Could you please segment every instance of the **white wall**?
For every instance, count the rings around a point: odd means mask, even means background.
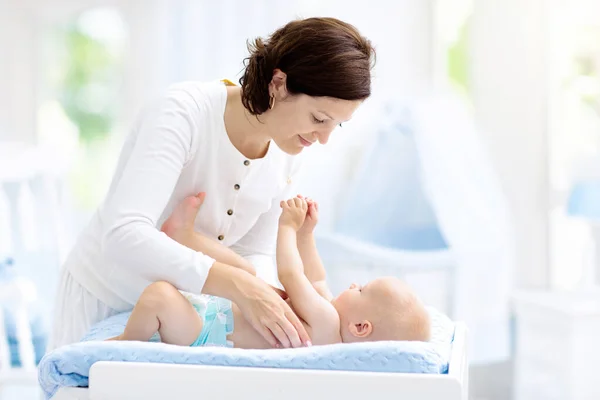
[[[179,43],[172,41],[169,18],[178,3],[165,0],[149,0],[144,2],[136,1],[123,1],[118,6],[127,27],[129,37],[126,62],[122,88],[123,104],[121,115],[124,131],[127,134],[130,125],[141,107],[162,91],[168,84],[169,80],[167,76],[171,55],[169,49],[178,47]]]
[[[0,140],[21,141],[32,143],[35,139],[35,116],[34,112],[35,92],[36,56],[34,39],[36,26],[33,17],[22,8],[17,2],[9,0],[0,0]]]
[[[546,85],[544,0],[487,0],[475,2],[472,32],[472,84],[477,119],[481,125],[515,217],[517,246],[516,285],[521,286],[542,287],[548,284],[548,232],[547,227],[548,179],[546,134],[547,130],[546,106],[547,102]]]

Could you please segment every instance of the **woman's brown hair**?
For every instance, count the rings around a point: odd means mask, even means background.
[[[275,69],[279,69],[287,74],[286,87],[291,94],[304,94],[317,97],[323,96],[346,100],[364,100],[371,95],[371,70],[375,61],[375,52],[369,40],[363,37],[354,26],[334,18],[308,18],[290,22],[276,31],[267,39],[258,38],[248,45],[250,55],[244,60],[245,70],[239,81],[242,87],[242,102],[249,112],[255,115],[263,114],[269,107],[269,86]]]

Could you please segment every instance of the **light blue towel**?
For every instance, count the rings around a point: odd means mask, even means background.
[[[441,313],[430,308],[432,320],[432,338],[430,342],[379,342],[355,344],[341,344],[295,349],[265,350],[248,350],[219,347],[188,347],[154,343],[114,341],[101,341],[121,334],[130,313],[119,314],[95,325],[81,342],[59,348],[45,355],[39,365],[39,382],[47,398],[52,397],[60,387],[87,386],[90,367],[97,361],[125,361],[226,366],[261,367],[302,369],[360,371],[441,374],[447,373],[449,357],[454,333],[454,323]]]

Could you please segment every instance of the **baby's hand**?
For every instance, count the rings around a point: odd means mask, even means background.
[[[285,201],[281,201],[280,205],[282,209],[282,213],[279,220],[279,226],[288,226],[293,228],[297,232],[303,224],[307,213],[308,206],[306,200],[297,197]]]
[[[307,204],[307,214],[304,222],[298,233],[301,234],[311,234],[315,227],[318,222],[318,203],[309,198],[305,198],[304,199],[302,195],[298,195],[298,198],[306,200]]]

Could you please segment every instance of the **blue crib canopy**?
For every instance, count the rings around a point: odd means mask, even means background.
[[[373,134],[372,146],[366,153],[355,179],[344,197],[345,201],[335,228],[338,233],[386,247],[407,250],[422,251],[444,249],[448,246],[439,228],[438,221],[424,190],[416,145],[413,136],[414,128],[409,109],[388,107],[386,121]]]

